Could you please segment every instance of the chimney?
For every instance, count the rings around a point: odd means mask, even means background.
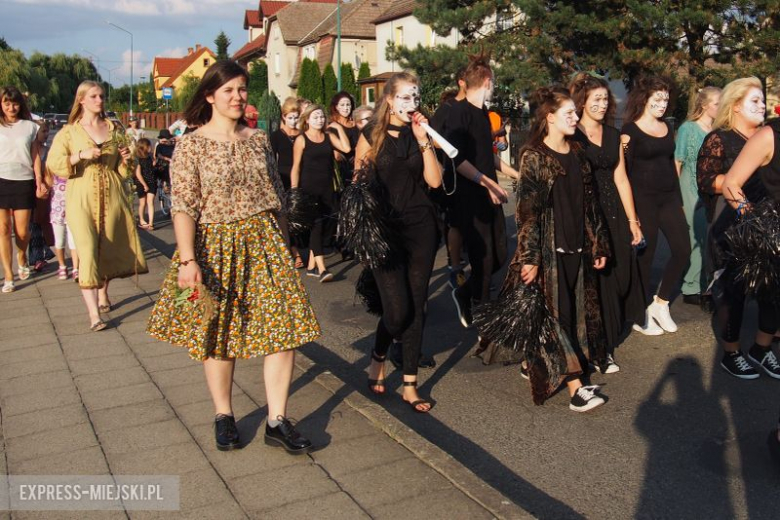
[[[193,53],[193,49],[192,47],[188,47],[188,55],[194,54]]]
[[[201,44],[196,44],[195,49],[196,53],[197,52],[201,49]]]

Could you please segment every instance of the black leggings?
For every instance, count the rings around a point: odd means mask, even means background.
[[[744,312],[746,298],[744,284],[733,280],[732,274],[728,272],[728,266],[719,281],[724,280],[723,284],[724,290],[722,301],[718,308],[718,317],[721,327],[721,337],[724,342],[733,343],[739,341]],[[777,307],[772,303],[758,299],[758,327],[759,331],[773,336],[780,328],[780,313]]]
[[[572,346],[581,358],[581,351],[578,340],[576,300],[576,290],[580,266],[582,259],[582,253],[565,254],[556,253],[557,261],[558,303],[558,321],[561,328],[569,339]]]
[[[497,207],[491,207],[489,211],[480,210],[479,215],[462,215],[458,226],[461,232],[468,255],[471,270],[469,279],[466,285],[468,295],[476,302],[489,301],[491,275],[498,270],[505,259],[505,244],[497,243],[503,230],[503,223],[495,220],[504,217],[500,206]]]
[[[674,291],[678,286],[689,263],[691,248],[688,227],[683,210],[681,197],[679,191],[648,193],[640,189],[634,189],[634,198],[636,210],[647,245],[638,255],[640,274],[645,290],[646,303],[650,303],[654,293],[664,300],[669,301]],[[650,287],[650,279],[658,238],[659,230],[663,232],[671,251],[671,257],[665,267],[657,294]]]
[[[319,216],[315,221],[310,234],[310,245],[311,253],[315,256],[323,256],[325,245],[331,245],[335,234],[338,216],[335,212],[336,204],[335,194],[331,189],[322,193],[309,193],[316,199],[319,209]]]
[[[373,271],[381,297],[383,313],[377,327],[374,350],[378,356],[385,356],[394,338],[401,338],[403,346],[403,374],[411,376],[417,374],[423,334],[424,313],[428,295],[428,286],[436,254],[437,228],[435,219],[431,216],[403,229],[404,242],[408,255],[406,263],[391,269],[377,269]]]

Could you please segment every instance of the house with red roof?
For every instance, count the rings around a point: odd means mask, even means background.
[[[182,58],[160,57],[155,57],[153,62],[152,75],[157,99],[162,99],[162,89],[166,87],[177,88],[181,86],[184,77],[191,74],[197,78],[202,78],[206,71],[216,60],[216,54],[207,47],[196,44],[194,48],[190,47],[187,54]]]

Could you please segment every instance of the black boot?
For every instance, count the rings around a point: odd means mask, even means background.
[[[239,437],[234,417],[222,414],[218,414],[215,419],[215,428],[216,446],[219,451],[228,451],[241,448]]]
[[[286,418],[278,415],[277,420],[282,422],[275,427],[271,427],[266,423],[265,438],[266,445],[276,446],[281,445],[288,453],[295,454],[301,454],[308,453],[312,447],[312,443],[297,432],[291,422]]]

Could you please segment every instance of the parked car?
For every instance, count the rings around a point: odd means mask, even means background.
[[[52,123],[53,128],[57,128],[58,129],[63,127],[68,121],[68,114],[55,114],[53,118]]]
[[[53,121],[56,114],[52,113],[45,113],[43,117],[44,121],[51,126],[53,125]]]

